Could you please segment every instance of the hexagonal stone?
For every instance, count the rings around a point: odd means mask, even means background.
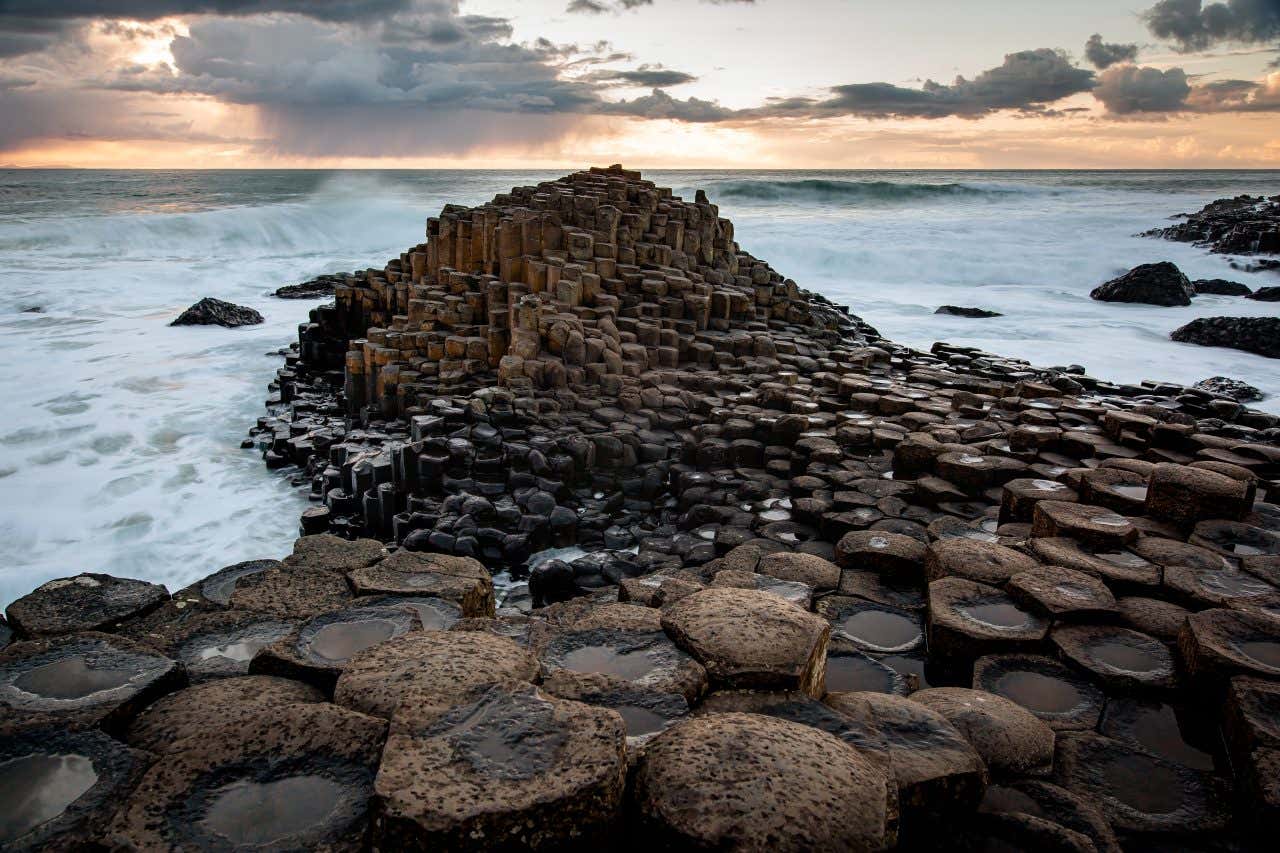
[[[951,576],[993,585],[1002,585],[1014,575],[1036,568],[1040,565],[1033,557],[995,543],[959,537],[955,537],[937,541],[929,545],[925,561],[926,579],[932,581]]]
[[[93,730],[74,732],[58,728],[34,728],[0,735],[0,844],[0,848],[13,852],[87,849],[116,808],[120,799],[128,794],[145,769],[150,757],[127,747],[102,732]]]
[[[837,544],[835,556],[837,564],[843,568],[869,571],[891,578],[910,580],[918,579],[921,574],[926,546],[918,540],[910,536],[882,531],[856,531],[844,535]]]
[[[364,848],[374,776],[385,736],[385,722],[324,703],[281,705],[209,730],[158,759],[120,809],[109,829],[110,846],[128,849],[318,849],[353,852]]]
[[[1032,523],[1035,505],[1044,500],[1052,500],[1070,502],[1079,501],[1079,496],[1068,486],[1055,480],[1041,479],[1018,479],[1006,483],[1003,488],[999,518],[1000,523],[1021,522]]]
[[[560,669],[543,678],[540,689],[544,694],[614,710],[622,717],[629,747],[637,747],[688,715],[691,707],[682,694],[666,693],[614,679],[604,675],[572,673]]]
[[[562,680],[570,680],[578,676],[600,675],[620,684],[628,684],[661,693],[679,694],[691,703],[696,702],[706,687],[707,675],[704,668],[675,644],[663,631],[640,631],[621,628],[600,627],[581,630],[562,630],[540,642],[540,657],[544,671],[549,674],[560,673]]]
[[[885,775],[865,756],[825,731],[781,719],[751,714],[725,713],[703,716],[680,723],[650,742],[640,759],[631,796],[641,832],[657,846],[673,849],[756,849],[765,838],[771,850],[881,850],[893,844]],[[786,780],[781,784],[759,784],[762,779]]]
[[[1213,609],[1191,614],[1179,635],[1178,646],[1185,670],[1194,680],[1223,680],[1238,674],[1280,678],[1280,624],[1259,615],[1224,609]]]
[[[279,568],[284,564],[277,560],[264,559],[241,562],[224,568],[174,595],[175,598],[184,597],[199,597],[210,603],[221,606],[227,606],[239,580],[246,577],[274,568]]]
[[[1223,729],[1232,755],[1237,757],[1246,755],[1259,748],[1280,749],[1280,682],[1247,676],[1235,676],[1230,681],[1223,716]]]
[[[273,614],[284,619],[303,619],[346,606],[354,596],[344,575],[325,569],[285,565],[246,575],[238,580],[230,598],[230,606],[235,609],[256,611]]]
[[[1046,563],[1059,565],[1101,577],[1107,582],[1130,587],[1155,588],[1161,584],[1162,569],[1157,565],[1128,549],[1109,549],[1095,550],[1083,548],[1081,544],[1072,539],[1060,537],[1032,538],[1030,543],[1037,556]]]
[[[1065,537],[1074,539],[1089,549],[1106,551],[1118,550],[1137,539],[1138,531],[1128,519],[1106,508],[1083,504],[1054,501],[1041,501],[1035,505],[1032,533],[1032,537],[1043,538]]]
[[[157,698],[185,684],[186,677],[181,665],[143,644],[106,634],[88,632],[59,638],[15,643],[0,653],[0,706],[14,719],[44,717],[69,724],[100,725],[112,732],[123,727],[136,713]]]
[[[243,676],[208,681],[170,694],[155,702],[136,718],[128,728],[125,739],[132,746],[158,755],[181,747],[181,742],[188,738],[202,738],[210,731],[220,726],[238,721],[246,722],[274,708],[289,704],[323,702],[325,696],[315,688],[293,680],[268,676]]]
[[[1156,465],[1150,477],[1146,502],[1146,514],[1188,530],[1200,521],[1208,519],[1242,519],[1250,511],[1247,483],[1220,473],[1201,468],[1166,463]]]
[[[1049,629],[1049,620],[1020,606],[1009,596],[997,588],[955,577],[948,577],[930,583],[928,622],[930,653],[953,658],[972,658],[985,654],[1033,649],[1043,640]]]
[[[1101,690],[1058,661],[1041,655],[1009,654],[984,656],[976,661],[974,667],[973,686],[1008,699],[1025,708],[1056,731],[1089,730],[1097,726],[1106,699]]]
[[[1096,799],[1112,825],[1119,831],[1151,833],[1182,833],[1215,832],[1225,828],[1230,818],[1223,784],[1217,778],[1153,756],[1119,741],[1093,734],[1069,733],[1059,737],[1055,772],[1060,784],[1079,795]]]
[[[401,550],[374,565],[358,568],[348,573],[351,583],[358,594],[389,594],[436,597],[457,603],[466,617],[494,616],[495,610],[494,590],[491,575],[482,563],[472,558]]]
[[[302,567],[343,574],[374,564],[388,555],[386,548],[379,541],[368,539],[346,540],[330,534],[319,534],[299,538],[295,541],[293,551],[283,562],[290,568]]]
[[[1033,775],[1048,771],[1052,765],[1055,737],[1051,728],[1024,708],[1007,699],[985,691],[953,687],[944,687],[917,691],[910,698],[942,715],[968,740],[991,770],[1012,775]]]
[[[780,580],[767,575],[731,570],[725,570],[716,573],[708,586],[754,590],[775,595],[803,609],[809,609],[815,590],[804,583]],[[679,578],[670,578],[660,583],[660,592],[654,597],[652,606],[661,606],[703,588],[703,585],[689,583],[684,586],[683,595],[672,595],[672,584],[683,583]]]
[[[440,716],[405,705],[396,714],[377,777],[377,813],[373,834],[373,845],[383,850],[517,848],[535,850],[599,843],[618,818],[626,778],[625,731],[620,716],[614,711],[540,695],[534,686],[488,690],[478,700]]]
[[[15,632],[26,637],[52,636],[87,631],[111,630],[124,620],[140,616],[158,607],[169,598],[167,590],[162,586],[138,580],[116,578],[108,575],[86,573],[71,577],[49,581],[11,604],[7,610],[7,620]]]
[[[833,641],[833,646],[828,654],[826,668],[826,687],[829,692],[881,692],[908,695],[911,689],[906,677],[877,658],[854,649],[835,649],[837,643]]]
[[[389,719],[403,700],[419,709],[430,708],[439,713],[474,700],[478,694],[495,684],[517,681],[532,681],[539,673],[538,662],[532,654],[508,638],[477,631],[423,631],[408,634],[367,649],[353,656],[339,677],[334,693],[336,703],[360,711]]]
[[[840,638],[848,641],[861,650],[880,654],[907,652],[919,649],[924,645],[924,625],[920,614],[856,598],[834,595],[823,597],[818,603],[816,612],[831,623],[833,639]]]
[[[1140,597],[1124,597],[1116,600],[1121,623],[1134,630],[1150,635],[1168,644],[1176,643],[1178,635],[1190,611],[1178,605],[1159,599]]]
[[[841,569],[830,561],[811,554],[788,552],[779,552],[762,556],[756,568],[757,573],[782,580],[801,583],[816,590],[823,591],[835,589],[840,583]]]
[[[332,691],[344,666],[357,653],[420,627],[416,611],[410,607],[386,604],[382,605],[350,607],[319,615],[305,622],[282,639],[257,651],[250,664],[249,671],[254,674],[275,675],[307,682],[328,693]]]
[[[1117,612],[1116,600],[1109,588],[1093,575],[1059,566],[1044,566],[1012,576],[1005,588],[1014,600],[1027,607],[1058,619],[1078,620],[1109,617]]]
[[[1058,786],[1045,781],[1024,779],[1007,781],[990,785],[979,808],[979,813],[1025,815],[1056,824],[1086,837],[1100,853],[1121,853],[1121,848],[1108,821],[1094,803]]]
[[[132,635],[178,660],[184,665],[192,681],[244,675],[248,675],[250,662],[258,651],[280,640],[296,628],[297,622],[253,611],[229,610],[196,610],[188,618],[155,626],[155,630]]]
[[[1244,561],[1267,556],[1280,557],[1280,534],[1244,523],[1218,520],[1209,520],[1198,523],[1188,542],[1212,550],[1231,559]]]
[[[714,689],[734,688],[755,689],[797,689],[819,697],[824,691],[823,678],[830,628],[826,621],[766,593],[732,589],[709,588],[689,596],[669,606],[662,614],[662,626],[675,642],[705,667]]]
[[[1164,689],[1175,687],[1177,683],[1173,658],[1167,646],[1150,636],[1124,628],[1102,625],[1057,626],[1050,633],[1050,640],[1063,656],[1090,673],[1103,683],[1119,690]]]
[[[1156,756],[1196,770],[1212,772],[1215,767],[1213,753],[1217,736],[1217,723],[1202,713],[1196,713],[1188,706],[1176,706],[1154,700],[1129,697],[1113,697],[1108,700],[1099,729],[1100,734],[1128,743]]]
[[[1280,819],[1280,749],[1261,748],[1251,753],[1244,759],[1240,777],[1240,796],[1247,803],[1245,821],[1253,826],[1253,836],[1263,850],[1274,841],[1274,830]]]
[[[835,709],[878,731],[888,751],[898,789],[904,830],[910,828],[912,818],[924,813],[961,812],[973,809],[981,799],[987,782],[986,769],[979,755],[961,733],[939,713],[908,698],[879,693],[839,694],[828,694],[825,701]]]

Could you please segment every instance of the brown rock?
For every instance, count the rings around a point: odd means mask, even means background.
[[[935,581],[945,577],[955,577],[992,585],[1003,585],[1015,574],[1037,568],[1039,564],[1033,557],[995,543],[956,537],[936,541],[929,545],[925,560],[926,576],[929,581]]]
[[[401,550],[375,564],[354,569],[347,574],[357,594],[385,594],[435,597],[456,603],[467,617],[493,616],[495,612],[494,590],[491,575],[481,562],[471,558]]]
[[[945,717],[972,745],[992,772],[1014,775],[1032,775],[1049,771],[1052,764],[1055,738],[1053,730],[1027,710],[1007,699],[984,691],[952,687],[919,690],[911,696],[911,700],[923,704]]]

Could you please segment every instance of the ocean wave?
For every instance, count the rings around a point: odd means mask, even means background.
[[[767,202],[817,202],[833,204],[906,204],[952,198],[1006,197],[1012,195],[1023,195],[1044,190],[1009,185],[953,182],[940,183],[901,182],[880,180],[858,181],[827,179],[798,179],[794,180],[742,180],[721,182],[712,186],[707,193],[713,198]]]

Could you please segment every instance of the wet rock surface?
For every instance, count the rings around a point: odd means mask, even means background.
[[[1077,366],[1043,367],[941,342],[926,352],[901,346],[740,248],[731,224],[703,194],[689,201],[614,167],[517,188],[473,209],[452,205],[427,222],[427,240],[379,268],[331,277],[334,301],[311,308],[248,443],[311,495],[290,555],[228,567],[170,597],[123,581],[29,600],[62,634],[30,642],[19,618],[0,623],[0,733],[99,730],[159,757],[151,783],[114,789],[118,814],[66,825],[68,846],[356,849],[705,846],[849,849],[1267,849],[1266,816],[1277,813],[1274,685],[1280,682],[1280,420],[1210,388],[1101,382]],[[107,588],[145,593],[99,619]],[[1148,773],[1154,781],[1141,803],[1130,790]],[[379,749],[388,723],[396,749]]]
[[[1190,305],[1195,293],[1189,280],[1174,264],[1167,262],[1139,265],[1122,276],[1104,283],[1090,293],[1093,300],[1112,302],[1143,303],[1164,306]]]
[[[165,587],[141,581],[115,578],[107,574],[85,574],[49,581],[31,593],[13,602],[6,611],[7,621],[13,631],[24,637],[52,636],[82,631],[110,630],[129,618],[140,616],[160,606],[169,596]]]
[[[1280,217],[1280,197],[1271,197],[1242,195],[1234,198],[1216,200],[1195,213],[1182,214],[1178,217],[1181,221],[1172,226],[1147,232],[1146,236],[1157,237],[1204,246],[1217,253],[1240,255],[1280,253],[1280,238],[1277,234],[1276,224]]]
[[[1001,313],[979,308],[945,305],[938,308],[934,313],[939,314],[970,318],[987,318],[1003,316]]]
[[[1173,331],[1169,337],[1175,341],[1203,346],[1224,347],[1242,350],[1271,358],[1280,358],[1280,318],[1270,317],[1220,317],[1199,318]]]
[[[201,325],[218,325],[230,328],[260,324],[264,321],[262,315],[256,310],[213,298],[204,298],[187,309],[169,325],[174,326]]]

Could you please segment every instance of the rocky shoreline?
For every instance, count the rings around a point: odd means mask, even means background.
[[[1280,418],[1242,406],[1228,386],[1110,385],[1075,367],[1045,368],[943,343],[925,353],[888,342],[846,309],[804,290],[737,246],[732,225],[702,193],[689,203],[617,166],[510,191],[475,209],[451,205],[427,224],[427,240],[379,269],[319,280],[335,294],[303,323],[250,440],[271,468],[295,467],[314,500],[289,557],[232,565],[173,595],[157,585],[89,573],[49,583],[10,606],[0,628],[0,790],[0,848],[17,850],[290,849],[1041,849],[1078,851],[1264,849],[1280,802]]]

